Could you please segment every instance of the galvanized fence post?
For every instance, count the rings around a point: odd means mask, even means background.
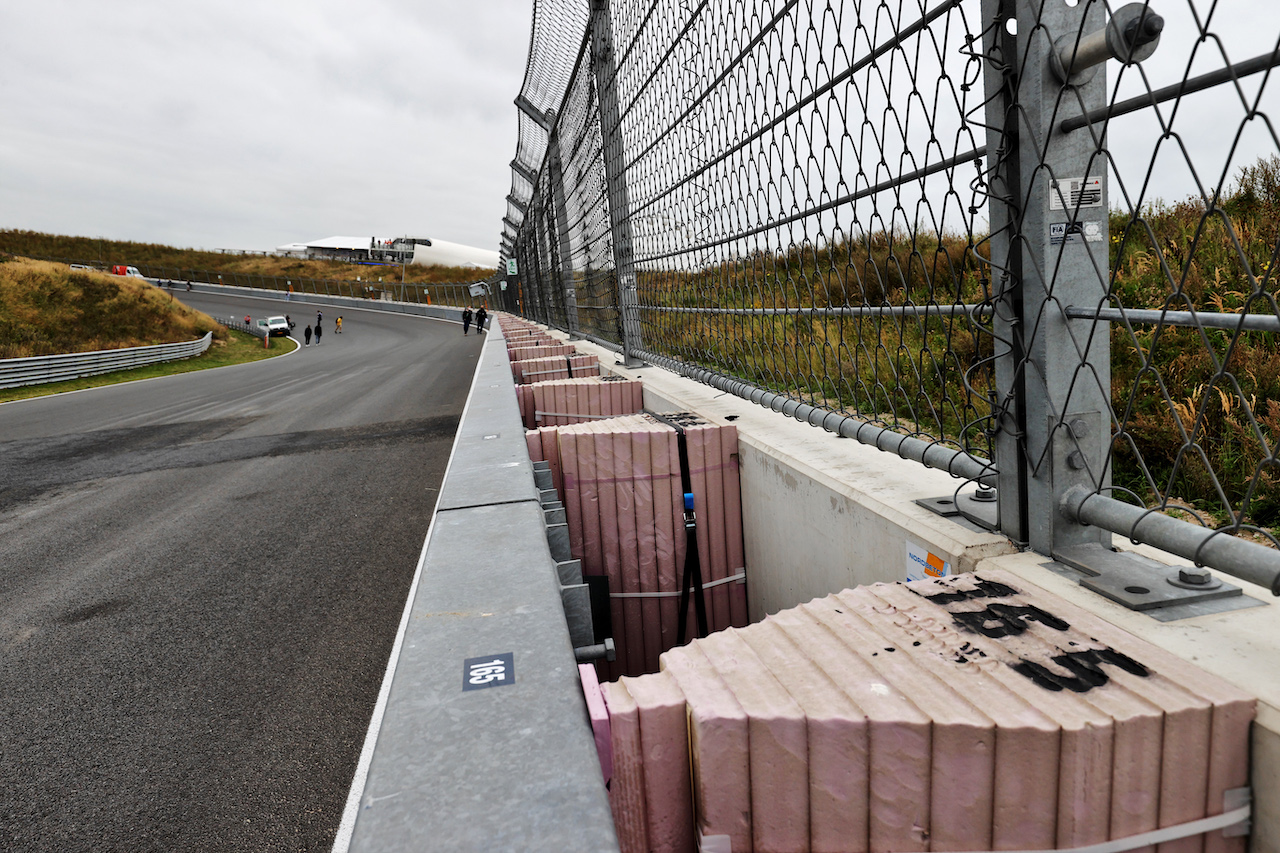
[[[567,210],[567,194],[564,186],[558,123],[553,121],[549,136],[548,162],[551,203],[554,210],[560,285],[563,296],[567,329],[571,341],[581,338],[578,322],[575,284]]]
[[[1068,63],[1091,34],[1104,30],[1107,22],[1102,2],[1044,3],[1039,0],[984,0],[990,202],[990,273],[996,301],[994,324],[997,360],[996,441],[1001,529],[1007,536],[1049,556],[1074,546],[1109,542],[1110,533],[1072,521],[1061,509],[1061,497],[1072,487],[1084,486],[1092,492],[1109,487],[1109,471],[1104,470],[1111,431],[1109,323],[1067,317],[1067,307],[1100,307],[1106,300],[1110,278],[1106,155],[1092,134],[1064,134],[1059,126],[1063,119],[1107,102],[1106,77],[1101,64],[1065,79],[1052,67],[1064,50]]]
[[[613,40],[609,0],[592,0],[590,24],[592,68],[596,84],[604,153],[603,159],[606,181],[623,349],[626,367],[635,367],[644,363],[636,354],[644,349],[641,336],[630,212],[630,202],[625,173],[625,157],[616,84],[617,68]]]

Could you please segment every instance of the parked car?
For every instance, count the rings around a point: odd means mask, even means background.
[[[284,316],[273,316],[268,318],[265,322],[268,332],[272,336],[288,336],[290,329],[289,323]]]

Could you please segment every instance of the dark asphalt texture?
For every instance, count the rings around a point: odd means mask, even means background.
[[[324,307],[324,344],[265,362],[0,405],[0,849],[8,851],[327,851],[335,834],[479,353],[481,338],[463,336],[458,325],[390,314],[344,311],[344,333],[334,334],[334,310]],[[279,303],[181,293],[195,307],[232,316],[280,314]],[[316,306],[288,305],[298,329],[314,321]]]

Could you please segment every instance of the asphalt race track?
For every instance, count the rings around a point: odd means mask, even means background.
[[[327,850],[332,843],[477,361],[482,339],[452,323],[364,311],[344,311],[344,334],[334,334],[335,310],[325,307],[323,344],[263,362],[0,405],[0,849],[11,851]],[[179,292],[178,297],[209,313],[254,318],[280,313],[281,303]],[[296,300],[287,306],[300,332],[318,308]]]

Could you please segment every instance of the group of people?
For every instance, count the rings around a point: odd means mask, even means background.
[[[475,323],[478,333],[484,331],[487,314],[486,308],[482,305],[474,314],[469,305],[464,309],[462,316],[464,336],[468,334],[470,326],[474,318]]]
[[[313,335],[315,340],[315,345],[319,346],[322,333],[322,325],[323,315],[321,311],[317,311],[317,317],[314,328],[309,325],[304,329],[304,346],[311,346]],[[337,316],[335,324],[335,333],[342,334],[343,317]]]

